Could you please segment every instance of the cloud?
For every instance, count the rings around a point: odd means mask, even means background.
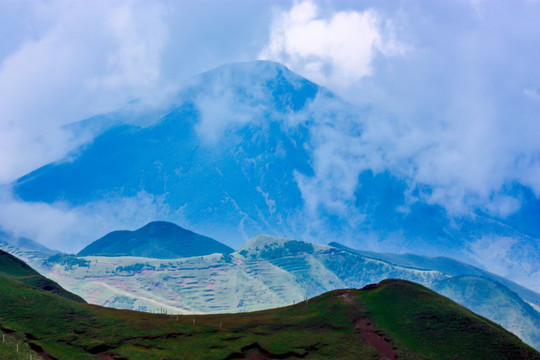
[[[155,91],[163,82],[160,70],[161,52],[167,39],[167,30],[162,20],[163,8],[159,3],[127,2],[104,2],[63,2],[29,3],[27,11],[28,20],[41,24],[30,37],[20,42],[17,48],[3,59],[0,65],[0,155],[0,182],[8,182],[41,165],[59,158],[80,142],[60,126],[100,113],[115,110],[133,98],[142,97],[151,102],[165,91]]]
[[[391,22],[383,23],[375,10],[355,11],[341,11],[331,14],[320,15],[319,7],[312,1],[304,1],[293,6],[290,10],[279,12],[275,18],[270,31],[270,38],[268,43],[259,54],[259,58],[278,61],[286,65],[315,82],[334,88],[346,88],[352,83],[364,77],[373,73],[373,59],[379,54],[389,56],[406,53],[406,47],[396,41],[391,30]]]
[[[209,80],[205,75],[185,92],[195,92],[195,103],[200,114],[199,120],[195,127],[200,139],[209,144],[215,144],[227,129],[256,121],[262,118],[265,109],[262,103],[269,96],[268,89],[263,85],[266,80],[274,77],[277,71],[271,66],[266,67],[244,64],[243,71],[237,71],[234,66],[216,69],[211,71],[212,75]],[[248,70],[249,65],[254,67]],[[262,73],[256,70],[264,70]]]
[[[27,202],[14,199],[5,188],[0,195],[0,219],[1,229],[14,235],[32,239],[50,248],[70,252],[77,252],[93,241],[114,230],[125,229],[133,230],[143,226],[150,221],[163,220],[181,223],[182,216],[180,211],[173,211],[163,201],[162,197],[152,195],[145,192],[139,192],[136,196],[98,201],[75,207],[63,202],[56,202],[52,204]]]
[[[486,2],[468,3],[424,3],[392,10],[382,5],[366,10],[340,10],[321,15],[314,2],[303,2],[286,11],[278,12],[270,32],[270,39],[259,56],[285,62],[291,68],[329,87],[365,111],[349,117],[350,127],[362,128],[361,133],[352,134],[347,127],[325,130],[316,128],[311,132],[322,132],[313,151],[315,166],[318,170],[314,179],[298,178],[308,197],[318,197],[316,203],[325,202],[331,207],[342,207],[352,197],[351,185],[362,170],[389,171],[405,180],[412,186],[428,186],[431,190],[422,194],[428,202],[441,205],[451,214],[460,216],[481,209],[497,216],[506,216],[519,209],[520,205],[500,192],[514,182],[527,185],[540,197],[540,128],[537,89],[540,80],[538,44],[540,40],[540,33],[533,24],[538,4],[519,2],[515,4]],[[307,111],[312,117],[323,117],[329,102],[319,97]]]

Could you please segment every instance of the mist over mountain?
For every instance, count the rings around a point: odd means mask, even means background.
[[[107,230],[137,226],[159,218],[180,224],[236,247],[252,236],[261,233],[324,242],[335,240],[369,250],[464,257],[536,290],[540,289],[538,257],[540,252],[537,229],[539,201],[530,189],[518,183],[500,191],[523,201],[522,209],[506,217],[472,209],[467,213],[454,213],[432,199],[432,188],[400,173],[385,169],[385,159],[371,156],[369,139],[364,138],[364,124],[375,109],[356,107],[277,63],[260,61],[225,65],[201,75],[179,92],[172,104],[142,121],[130,112],[118,113],[114,119],[99,127],[100,131],[94,140],[75,150],[64,160],[44,166],[17,180],[13,185],[15,198],[31,204],[42,203],[74,215],[72,226],[79,223],[84,231],[68,246],[77,251],[98,235],[91,222],[103,224]]]

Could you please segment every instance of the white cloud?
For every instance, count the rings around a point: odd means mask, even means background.
[[[35,202],[25,202],[17,200],[4,191],[0,195],[0,219],[1,229],[15,235],[30,238],[50,248],[70,252],[77,252],[88,244],[111,231],[123,229],[133,230],[143,226],[150,221],[165,220],[180,223],[181,214],[173,211],[163,202],[163,198],[142,192],[133,197],[120,198],[98,201],[75,207],[62,202],[57,202],[50,204]]]
[[[493,2],[429,4],[401,8],[394,12],[379,6],[374,10],[352,10],[321,14],[313,2],[303,2],[286,11],[279,12],[270,31],[270,40],[261,53],[262,57],[283,61],[295,70],[329,87],[363,109],[370,110],[347,120],[363,130],[360,134],[351,134],[348,129],[315,129],[326,134],[319,136],[313,150],[316,177],[312,179],[298,178],[306,192],[306,197],[318,197],[317,203],[327,203],[330,208],[343,207],[353,194],[343,190],[344,181],[351,185],[361,170],[371,169],[375,171],[388,170],[412,184],[428,185],[433,191],[423,194],[429,202],[442,205],[452,214],[467,214],[478,208],[503,217],[519,209],[519,202],[506,198],[503,202],[500,190],[516,181],[531,188],[540,195],[540,152],[537,92],[533,82],[539,81],[537,46],[540,34],[533,25],[535,5],[520,3],[512,5]],[[324,117],[327,104],[319,98],[312,103],[307,116]],[[524,50],[515,51],[516,45]]]
[[[28,4],[29,20],[45,24],[37,32],[20,44],[16,50],[2,60],[0,67],[0,148],[0,182],[8,182],[41,165],[59,158],[76,144],[70,133],[60,129],[61,125],[80,120],[98,113],[114,110],[133,98],[143,97],[148,101],[156,100],[164,91],[155,91],[162,82],[160,70],[161,52],[167,38],[167,32],[161,18],[163,10],[159,3],[125,2],[48,2]]]
[[[321,16],[318,6],[310,1],[305,1],[294,6],[288,11],[281,11],[275,18],[271,29],[269,42],[259,54],[259,58],[281,62],[297,72],[320,84],[336,88],[346,88],[352,83],[374,72],[372,63],[378,52],[387,56],[405,53],[406,47],[396,41],[391,31],[391,21],[383,22],[374,10],[356,11],[342,11]]]

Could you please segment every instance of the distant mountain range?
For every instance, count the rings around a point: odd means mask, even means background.
[[[349,359],[353,358],[430,360],[447,359],[539,360],[539,353],[496,324],[417,284],[401,280],[386,280],[378,284],[372,284],[361,290],[336,290],[311,299],[304,299],[296,305],[254,313],[187,316],[168,314],[152,314],[104,308],[71,300],[26,284],[9,274],[27,274],[29,266],[0,251],[0,331],[2,338],[0,345],[0,357],[7,360],[39,358],[51,360],[112,359],[167,359],[178,358],[201,359],[285,359],[290,358]]]
[[[193,232],[180,227],[173,223],[161,221],[152,222],[141,228],[135,231],[131,231],[125,230],[112,232],[97,240],[90,244],[78,253],[78,256],[134,256],[164,259],[172,259],[186,257],[199,256],[217,253],[229,254],[233,252],[233,249],[211,238],[197,234]]]
[[[193,229],[236,247],[252,236],[261,233],[314,241],[333,239],[365,248],[370,244],[390,252],[406,251],[426,255],[442,254],[462,258],[471,255],[471,245],[483,240],[511,239],[504,248],[504,272],[537,290],[536,276],[540,271],[538,258],[540,253],[540,201],[530,189],[515,183],[503,191],[522,202],[522,209],[509,217],[492,216],[480,209],[470,214],[451,216],[444,208],[424,199],[431,190],[426,184],[413,184],[388,171],[370,169],[368,165],[351,179],[345,179],[340,167],[327,169],[320,166],[332,164],[333,156],[346,150],[336,147],[336,138],[362,142],[364,118],[371,115],[370,109],[359,109],[347,103],[329,91],[295,74],[280,64],[264,61],[225,65],[202,74],[181,90],[171,104],[149,114],[128,109],[92,118],[71,127],[76,131],[92,128],[97,132],[95,138],[58,162],[49,164],[22,177],[12,184],[15,198],[29,202],[39,202],[92,209],[93,204],[109,204],[112,214],[121,209],[123,200],[146,196],[152,198],[163,219],[189,225]],[[360,166],[361,158],[344,156],[336,166]],[[147,222],[146,212],[135,212],[141,219],[131,219],[135,223]],[[351,192],[350,196],[341,196],[341,192]],[[118,221],[111,217],[109,226]]]
[[[155,312],[166,310],[175,313],[222,313],[252,311],[289,305],[334,289],[357,288],[389,278],[405,279],[425,285],[505,327],[536,348],[540,348],[540,295],[507,280],[474,267],[448,258],[433,258],[411,255],[382,254],[358,251],[333,242],[330,246],[261,235],[253,238],[233,253],[222,253],[174,259],[160,259],[126,256],[95,256],[51,255],[19,250],[15,248],[6,249],[27,261],[38,270],[92,303],[112,307]]]

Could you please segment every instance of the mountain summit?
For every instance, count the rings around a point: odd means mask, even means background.
[[[160,221],[152,222],[141,228],[135,231],[122,230],[120,231],[114,231],[95,241],[86,247],[77,254],[80,256],[132,256],[165,259],[199,256],[215,253],[230,253],[235,250],[213,239],[193,232],[169,222]]]

